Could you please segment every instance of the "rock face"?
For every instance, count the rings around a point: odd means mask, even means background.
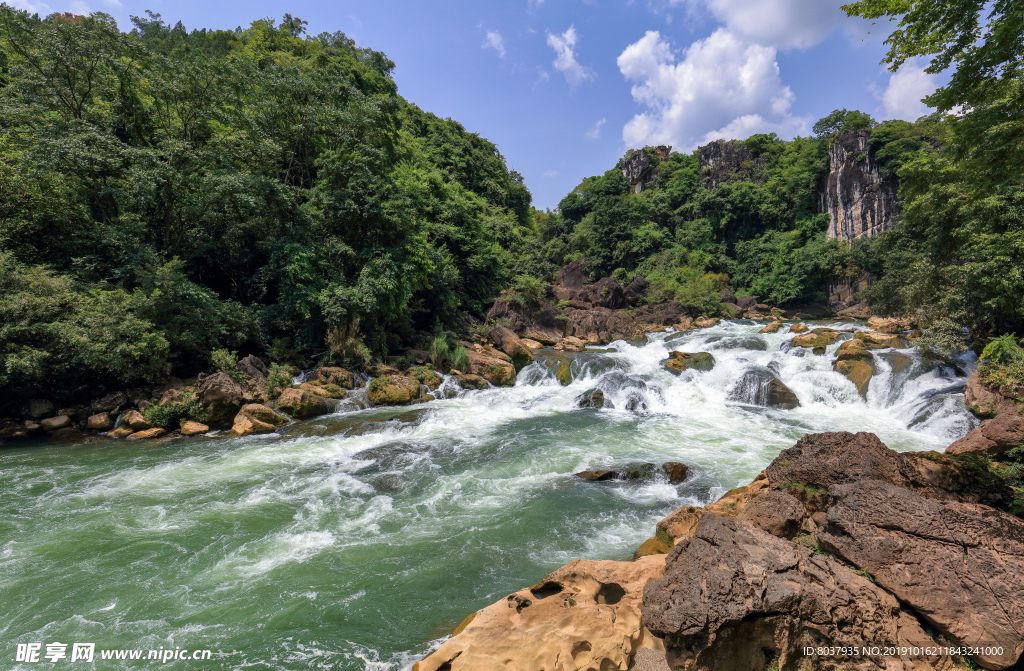
[[[841,646],[934,644],[916,619],[901,612],[897,599],[837,561],[770,534],[739,520],[704,514],[697,523],[691,538],[679,543],[667,558],[664,577],[651,581],[644,589],[643,619],[653,634],[664,638],[670,668],[701,669],[795,669],[803,647],[818,645]],[[835,655],[828,657],[829,668],[911,668],[886,666],[880,658]]]
[[[412,671],[483,671],[487,670],[522,671],[585,669],[602,670],[627,669],[638,650],[646,648],[659,652],[660,642],[652,638],[641,623],[640,606],[644,584],[661,574],[665,555],[653,555],[629,562],[575,560],[550,574],[533,587],[518,591],[471,615],[438,650],[412,667]]]
[[[875,234],[892,228],[900,211],[896,197],[898,182],[892,178],[883,178],[880,174],[879,165],[868,143],[871,134],[870,130],[841,131],[829,148],[830,166],[823,197],[823,205],[830,218],[828,237],[844,240],[851,240]]]
[[[243,405],[254,400],[247,389],[223,372],[219,372],[211,375],[202,376],[198,379],[196,395],[199,403],[206,413],[207,421],[212,425],[226,425],[231,424],[234,417]]]
[[[720,183],[737,179],[746,179],[757,181],[756,170],[764,166],[768,159],[767,155],[757,157],[742,143],[738,141],[727,141],[719,140],[699,148],[699,160],[702,182],[705,188],[712,189]]]
[[[974,372],[968,379],[965,395],[965,400],[968,408],[983,421],[966,436],[950,445],[945,451],[950,454],[963,454],[974,453],[998,456],[1024,443],[1024,419],[1021,414],[1022,404],[1016,400],[1014,390],[990,390],[982,384],[978,373]]]
[[[624,161],[622,168],[622,174],[633,188],[636,194],[641,194],[644,184],[654,180],[657,176],[652,163],[645,150],[631,150]],[[671,146],[659,146],[653,148],[654,152],[663,160],[668,158],[671,152]]]

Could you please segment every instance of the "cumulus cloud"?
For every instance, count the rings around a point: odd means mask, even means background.
[[[547,38],[547,44],[555,51],[556,57],[552,64],[555,69],[562,73],[571,89],[578,87],[583,81],[592,78],[593,73],[579,63],[576,56],[575,49],[578,39],[578,35],[572,25],[561,35],[548,33]]]
[[[499,57],[504,59],[506,56],[506,51],[503,39],[500,33],[496,31],[487,31],[486,39],[481,48],[492,48],[498,53]]]
[[[807,120],[791,115],[791,106],[795,97],[790,88],[782,84],[774,47],[749,43],[725,29],[719,29],[709,36],[690,45],[679,59],[667,41],[656,31],[649,31],[637,42],[628,46],[617,59],[621,73],[634,84],[631,90],[634,100],[649,109],[628,121],[623,130],[623,139],[628,146],[635,147],[654,144],[668,144],[683,152],[717,138],[745,138],[754,133],[775,132],[784,137],[806,132]]]
[[[602,118],[593,125],[585,134],[585,139],[592,140],[600,140],[602,127],[606,124],[607,120],[606,118]]]
[[[543,177],[547,178],[551,178],[559,175],[558,171],[554,170],[550,170],[543,173]]]
[[[670,5],[685,6],[690,12],[708,12],[733,34],[761,44],[784,49],[794,48],[805,49],[820,43],[836,28],[843,25],[851,27],[857,24],[859,20],[847,17],[840,7],[849,0],[668,0]]]
[[[18,9],[25,10],[31,13],[37,13],[43,16],[48,15],[54,11],[45,3],[31,0],[7,0],[7,3]]]
[[[904,63],[897,72],[892,74],[885,90],[876,93],[882,104],[876,114],[884,120],[895,119],[913,121],[931,111],[921,100],[932,93],[937,89],[936,77],[924,71],[924,67],[916,61]]]

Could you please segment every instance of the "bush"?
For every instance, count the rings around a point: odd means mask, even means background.
[[[435,369],[442,370],[449,359],[449,346],[446,338],[442,336],[436,336],[431,340],[429,352],[432,363]]]
[[[218,349],[211,352],[210,360],[214,369],[227,375],[237,382],[241,383],[246,381],[245,377],[238,367],[237,363],[238,359],[237,352],[230,351],[226,349]]]
[[[278,394],[274,392],[276,388],[280,388],[284,389],[289,388],[292,384],[292,376],[289,370],[275,363],[270,367],[267,379],[268,393],[272,399],[277,398]]]
[[[468,354],[464,346],[459,345],[455,350],[451,358],[451,367],[464,373],[468,373],[470,365],[469,362]]]
[[[503,292],[503,296],[510,302],[525,307],[537,307],[546,296],[549,286],[546,282],[528,275],[518,275],[514,279],[511,287]]]
[[[1006,334],[992,340],[984,349],[981,355],[978,371],[982,382],[988,386],[999,387],[1007,384],[1024,385],[1024,351],[1018,343],[1015,334]]]
[[[165,428],[176,428],[188,421],[206,422],[207,416],[196,398],[194,391],[189,390],[184,393],[183,401],[162,406],[155,404],[147,408],[143,413],[147,421],[154,426]]]
[[[936,321],[922,331],[922,335],[913,343],[920,349],[933,352],[949,358],[967,350],[966,343],[962,327],[951,320],[945,318]]]

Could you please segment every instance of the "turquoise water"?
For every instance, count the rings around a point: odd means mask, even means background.
[[[3,485],[0,495],[0,668],[142,668],[155,662],[121,661],[17,663],[17,643],[92,642],[99,649],[211,649],[211,661],[172,661],[158,666],[171,669],[407,669],[469,614],[577,557],[625,560],[653,532],[656,521],[682,504],[704,504],[732,487],[749,482],[776,454],[808,431],[872,430],[894,449],[941,449],[972,426],[962,402],[962,377],[918,359],[901,369],[882,358],[866,402],[831,366],[831,358],[784,350],[788,335],[756,335],[759,324],[732,322],[664,343],[665,332],[640,348],[616,342],[616,353],[581,355],[574,364],[575,382],[563,389],[542,364],[523,369],[516,388],[459,392],[446,381],[449,398],[412,409],[351,409],[270,435],[238,439],[200,437],[145,444],[95,438],[82,442],[0,450]],[[789,411],[759,409],[730,400],[736,379],[752,367],[770,369],[800,396],[802,407]],[[570,475],[584,468],[678,460],[692,466],[688,482],[584,483]],[[719,363],[713,371],[673,377],[659,367],[670,348],[713,352]],[[615,408],[574,410],[574,398],[593,386],[603,389]]]

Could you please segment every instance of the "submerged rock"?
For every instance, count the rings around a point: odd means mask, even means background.
[[[671,484],[675,485],[684,482],[688,474],[689,466],[680,462],[667,462],[662,465],[662,469],[666,474]]]
[[[591,389],[576,397],[574,403],[577,408],[595,408],[599,409],[605,407],[605,399],[604,392],[599,389]]]
[[[752,405],[780,409],[792,409],[801,405],[797,395],[765,368],[746,371],[737,383],[730,394],[730,399]]]

